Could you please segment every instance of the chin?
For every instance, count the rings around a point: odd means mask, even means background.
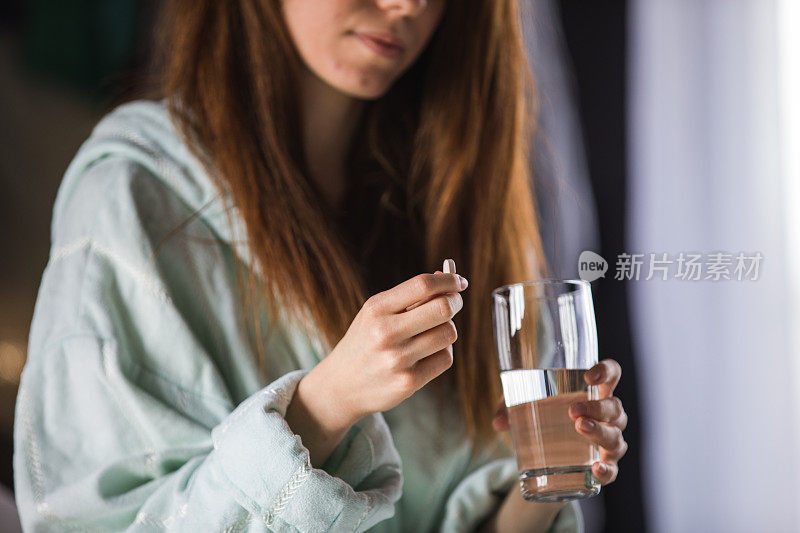
[[[357,99],[370,100],[378,99],[388,92],[397,77],[390,70],[370,65],[352,65],[348,68],[324,72],[325,76],[321,76],[328,85],[349,96]]]
[[[379,90],[368,91],[362,90],[354,90],[347,92],[351,97],[363,100],[376,100],[382,97],[388,91],[389,87],[388,86]]]
[[[383,96],[390,88],[392,84],[386,83],[342,83],[333,85],[340,91],[354,98],[365,100],[374,100]]]

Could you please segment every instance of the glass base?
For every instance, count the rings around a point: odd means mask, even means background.
[[[558,502],[586,498],[599,494],[601,485],[592,473],[591,466],[581,465],[577,466],[556,467],[526,470],[520,474],[520,485],[523,498],[528,501],[547,502]]]

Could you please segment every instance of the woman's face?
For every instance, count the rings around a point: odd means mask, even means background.
[[[306,66],[323,81],[342,92],[357,98],[372,99],[380,97],[415,61],[428,43],[441,17],[446,0],[283,0],[283,10],[285,19],[295,45]]]

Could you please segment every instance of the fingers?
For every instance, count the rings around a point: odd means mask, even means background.
[[[414,309],[420,306],[437,297],[439,295],[432,295],[424,299],[413,304],[405,309],[406,312]]]
[[[405,309],[405,311],[409,311],[425,303],[426,303],[437,296],[438,295],[432,295],[428,297],[413,304]],[[434,273],[437,274],[441,274],[442,272],[443,271],[438,270]]]
[[[414,385],[415,389],[419,389],[425,385],[430,381],[452,366],[453,358],[452,347],[448,347],[418,361],[412,366],[412,370],[415,382]]]
[[[628,420],[628,415],[623,411],[622,415],[616,420],[611,422],[614,426],[615,425],[620,428],[621,431],[624,431],[626,429]]]
[[[463,307],[463,300],[459,292],[441,295],[410,311],[396,315],[393,319],[396,323],[396,330],[402,338],[409,338],[451,320]]]
[[[580,402],[570,405],[569,416],[575,420],[575,427],[578,432],[599,446],[600,460],[592,466],[593,473],[599,482],[604,485],[613,482],[618,474],[618,462],[626,453],[628,446],[621,433],[627,425],[628,418],[620,400],[612,394],[621,376],[620,364],[611,359],[605,359],[586,372],[585,379],[588,384],[598,386],[600,400]]]
[[[618,453],[620,458],[626,450],[626,444],[622,436],[622,432],[617,426],[601,423],[586,417],[582,417],[575,421],[576,430],[582,435],[603,448],[614,458]]]
[[[627,441],[623,440],[618,449],[611,451],[601,446],[599,449],[600,460],[607,462],[616,462],[620,460],[626,453],[628,449]]]
[[[444,323],[427,330],[412,337],[399,347],[400,352],[399,356],[405,365],[410,365],[422,358],[432,354],[453,344],[458,339],[458,333],[455,324],[451,319]]]
[[[585,381],[590,385],[598,385],[599,398],[606,398],[611,396],[621,377],[621,367],[614,359],[604,359],[587,371],[585,375]]]
[[[613,462],[607,462],[601,461],[593,464],[592,471],[596,479],[603,485],[605,485],[615,481],[618,473],[618,465]]]
[[[443,265],[444,270],[445,269],[444,273],[450,274],[454,274],[456,273],[454,260],[450,259],[446,259]],[[431,299],[435,297],[435,295],[432,295],[407,307],[404,311],[409,311],[425,303]],[[442,273],[441,269],[434,272],[438,274]]]
[[[448,274],[442,273],[436,274],[422,273],[386,291],[377,294],[368,299],[378,312],[383,314],[402,313],[411,305],[435,295],[446,293],[458,293],[467,287],[466,279],[457,274]]]
[[[599,400],[593,400],[575,403],[569,406],[569,416],[574,420],[580,417],[587,417],[595,419],[599,421],[611,423],[616,421],[624,416],[625,422],[627,424],[627,415],[625,415],[621,401],[616,396]]]

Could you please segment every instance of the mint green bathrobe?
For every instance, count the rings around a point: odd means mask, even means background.
[[[472,454],[453,404],[449,425],[440,425],[433,416],[434,397],[424,388],[394,409],[364,417],[352,428],[321,469],[310,466],[308,450],[282,418],[300,378],[331,350],[310,327],[272,309],[282,326],[265,340],[267,376],[258,376],[254,340],[242,322],[234,264],[250,265],[240,218],[181,140],[162,103],[136,102],[121,106],[101,121],[71,163],[58,191],[52,224],[52,247],[38,295],[16,410],[14,466],[17,501],[25,531],[366,531],[386,532],[469,531],[496,508],[507,490],[519,491],[512,452],[500,448]],[[584,528],[578,506],[569,504],[558,514],[551,531],[580,531]],[[152,255],[167,234],[203,206],[201,213]],[[224,212],[226,204],[235,217],[231,227]]]

